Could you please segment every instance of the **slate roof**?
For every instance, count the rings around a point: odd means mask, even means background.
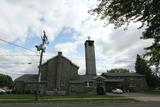
[[[105,79],[107,79],[105,77],[100,75],[101,76],[95,76],[94,79],[100,78]]]
[[[70,83],[84,83],[86,81],[94,81],[92,82],[96,81],[96,79],[100,77],[104,79],[105,82],[122,82],[125,80],[123,79],[108,79],[102,76],[98,76],[86,75],[80,75],[78,79],[76,80],[71,80]]]
[[[86,81],[95,81],[95,77],[97,76],[87,75],[79,75],[77,80],[71,80],[70,83],[84,83]]]
[[[144,75],[136,73],[102,73],[102,76],[113,76],[117,77],[115,76],[119,77],[119,76],[123,77],[127,77],[134,76],[136,77],[139,76],[137,77],[142,76],[140,77],[144,76]]]
[[[23,81],[24,82],[36,82],[38,77],[38,75],[36,74],[25,74],[19,77],[14,80],[15,82],[19,82]]]
[[[123,82],[125,80],[123,79],[105,79],[105,82]]]
[[[74,63],[69,59],[66,57],[62,55],[57,55],[49,59],[45,62],[42,64],[42,66],[46,64],[50,61],[58,57],[59,56],[70,62],[71,64],[78,68],[80,67]]]

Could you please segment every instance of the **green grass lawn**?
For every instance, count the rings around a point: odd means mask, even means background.
[[[107,101],[111,102],[114,101],[135,101],[131,99],[126,97],[118,96],[112,96],[104,95],[88,94],[75,94],[60,96],[39,96],[39,100],[37,101],[33,100],[35,99],[35,95],[33,94],[1,94],[0,97],[0,102],[2,103],[6,103],[8,102],[13,103],[11,102],[16,103],[28,103],[41,102],[39,103],[48,102],[80,102],[84,101],[82,102],[100,101],[102,102]]]
[[[103,95],[89,94],[88,94],[84,93],[86,94],[75,94],[60,96],[55,96],[57,95],[53,96],[48,96],[40,95],[39,98],[42,99],[50,99],[65,98],[120,98],[123,96],[115,96]],[[1,94],[0,97],[0,99],[34,99],[35,97],[35,95],[33,94]]]
[[[0,94],[0,99],[34,99],[34,95],[32,94]]]
[[[43,99],[44,97],[44,99],[48,99],[61,98],[118,98],[122,96],[116,96],[102,95],[90,94],[86,93],[88,94],[84,93],[85,94],[81,93],[79,94],[75,94],[60,96],[45,96],[39,97]]]

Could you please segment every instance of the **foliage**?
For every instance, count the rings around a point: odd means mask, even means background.
[[[146,56],[148,60],[150,65],[155,65],[156,71],[155,69],[155,73],[157,76],[159,72],[160,58],[160,44],[158,42],[154,42],[152,45],[152,46],[145,48],[147,50],[145,55],[144,56],[145,58]]]
[[[126,24],[127,25],[131,22],[142,22],[142,28],[145,24],[146,25],[146,29],[144,33],[143,34],[143,38],[154,38],[159,37],[160,31],[159,33],[160,27],[159,29],[160,23],[159,24],[160,16],[160,9],[159,4],[160,6],[160,1],[158,0],[97,0],[100,1],[96,8],[90,11],[94,14],[96,13],[100,19],[107,21],[108,19],[109,23],[113,23],[116,27],[121,27],[121,26]]]
[[[12,78],[10,76],[2,74],[0,74],[0,87],[7,87],[11,88],[13,84]]]
[[[116,69],[107,70],[107,73],[129,73],[130,72],[129,69],[120,68],[116,68]]]
[[[158,77],[152,73],[152,71],[146,61],[142,58],[141,57],[140,55],[137,55],[135,66],[136,73],[142,74],[146,76],[146,80],[149,87],[151,88],[155,88],[157,86],[158,82]]]
[[[137,55],[135,66],[135,68],[136,72],[142,74],[146,75],[150,75],[151,74],[151,70],[149,66],[148,66],[146,61],[142,58],[141,57],[140,55]]]
[[[149,58],[149,63],[157,67],[156,68],[158,73],[160,61],[160,43],[159,45],[160,39],[160,0],[96,0],[99,1],[97,7],[96,7],[90,11],[93,15],[97,14],[97,18],[99,18],[107,23],[109,23],[114,24],[116,28],[121,26],[124,25],[127,27],[131,22],[141,22],[142,24],[139,28],[145,27],[145,29],[141,38],[144,39],[153,39],[153,45],[145,49],[148,50],[145,56]]]

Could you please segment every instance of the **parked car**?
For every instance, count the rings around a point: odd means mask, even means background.
[[[0,88],[0,94],[6,93],[6,91],[4,89]]]
[[[6,93],[8,94],[12,93],[12,89],[3,89],[5,92]]]
[[[116,88],[117,89],[113,89],[112,92],[113,93],[118,94],[122,94],[124,92],[120,89]]]

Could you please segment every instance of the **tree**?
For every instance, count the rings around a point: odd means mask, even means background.
[[[138,73],[146,76],[146,80],[149,87],[151,88],[155,88],[156,87],[158,82],[157,79],[158,79],[157,76],[152,73],[152,71],[146,61],[145,59],[144,61],[143,57],[142,59],[140,55],[137,55],[136,62],[135,63],[135,67],[136,73]]]
[[[159,51],[160,43],[159,45],[160,41],[160,0],[98,0],[99,2],[97,6],[89,12],[91,12],[91,14],[96,14],[98,19],[99,18],[105,21],[107,25],[109,23],[116,25],[115,26],[116,28],[121,26],[124,25],[127,27],[131,22],[141,22],[142,24],[139,28],[145,27],[145,31],[142,34],[142,39],[153,39],[154,41],[153,45],[150,47],[146,48],[146,50],[148,50],[146,57],[149,57],[149,63],[154,64],[158,70],[160,59],[160,58],[156,59],[154,58],[157,56],[160,56],[160,49]],[[156,54],[154,53],[157,52]],[[155,44],[157,45],[154,45]]]
[[[92,15],[96,13],[98,17],[99,18],[106,21],[106,22],[113,23],[116,27],[120,27],[123,25],[127,25],[131,22],[142,22],[142,28],[145,24],[146,25],[146,29],[143,34],[143,38],[152,38],[159,39],[159,37],[160,31],[159,33],[160,27],[159,29],[160,23],[159,24],[160,16],[160,9],[159,4],[160,6],[160,1],[158,0],[97,0],[100,1],[96,8],[92,10],[91,11]]]
[[[151,70],[149,66],[148,66],[146,61],[142,58],[140,57],[142,56],[138,55],[137,56],[135,64],[135,69],[137,74],[138,73],[146,75],[150,75],[151,74]]]
[[[117,68],[115,69],[107,70],[107,73],[128,73],[131,72],[127,69],[121,68]]]
[[[152,45],[152,46],[145,48],[147,51],[145,55],[143,56],[146,57],[147,57],[149,62],[150,62],[151,67],[153,65],[155,65],[155,69],[156,68],[154,73],[158,76],[159,71],[160,59],[160,44],[159,43],[155,41]]]
[[[7,87],[11,88],[13,85],[13,81],[11,77],[7,75],[1,74],[0,75],[0,87]]]

